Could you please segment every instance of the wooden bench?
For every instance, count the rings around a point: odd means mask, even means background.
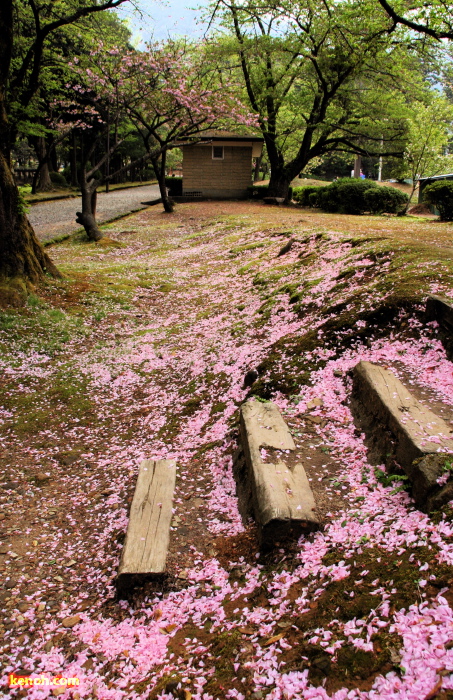
[[[173,499],[176,477],[176,462],[172,460],[144,460],[140,467],[130,513],[130,517],[117,578],[117,586],[120,591],[134,585],[153,575],[158,575],[164,573],[169,544]]]
[[[439,324],[443,326],[451,332],[453,332],[453,305],[446,300],[438,296],[432,295],[427,298],[426,305],[426,314],[429,319],[438,321]]]
[[[425,314],[426,318],[430,321],[437,321],[439,325],[439,330],[438,335],[446,351],[447,356],[451,361],[453,358],[453,305],[448,301],[438,296],[432,295],[427,298]]]
[[[378,463],[394,460],[400,465],[412,482],[412,494],[417,504],[428,512],[453,498],[452,488],[453,483],[440,487],[437,483],[438,477],[445,473],[445,465],[449,458],[453,457],[453,428],[415,398],[395,375],[390,371],[370,362],[362,361],[353,368],[353,389],[351,399],[352,412],[367,436],[371,462]],[[439,453],[439,448],[444,451]]]
[[[245,482],[239,485],[239,489],[250,494],[252,510],[259,529],[261,546],[268,547],[288,537],[297,537],[304,532],[308,532],[317,528],[319,524],[315,511],[315,501],[303,466],[299,463],[289,466],[285,462],[286,455],[284,451],[294,452],[296,448],[291,434],[276,405],[270,402],[263,403],[251,400],[241,406],[240,427],[242,445],[246,467],[241,476]],[[276,450],[272,461],[264,461],[261,456],[261,448]]]

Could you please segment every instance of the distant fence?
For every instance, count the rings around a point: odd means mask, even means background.
[[[17,182],[23,184],[27,184],[32,182],[37,168],[17,167],[14,170],[14,174]]]

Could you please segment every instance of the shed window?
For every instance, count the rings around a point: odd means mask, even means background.
[[[223,146],[213,146],[212,149],[212,159],[223,159],[224,157],[224,151]]]

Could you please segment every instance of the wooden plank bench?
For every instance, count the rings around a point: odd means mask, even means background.
[[[371,461],[378,463],[394,460],[400,465],[412,482],[412,494],[418,506],[429,512],[453,498],[453,482],[442,487],[437,484],[438,477],[445,473],[445,466],[448,459],[453,457],[453,432],[451,426],[416,399],[392,372],[371,362],[361,361],[353,368],[353,389],[351,399],[352,412],[367,436]],[[439,453],[439,448],[444,451]]]
[[[425,313],[426,318],[430,321],[437,321],[439,325],[439,337],[446,351],[447,356],[450,360],[453,359],[453,305],[448,301],[438,296],[432,295],[427,298]]]
[[[291,467],[286,464],[284,450],[294,452],[296,448],[289,430],[276,405],[270,402],[263,403],[251,400],[241,406],[240,424],[241,438],[246,467],[243,477],[248,483],[240,486],[250,493],[253,513],[259,529],[261,546],[268,547],[290,536],[298,536],[302,533],[311,531],[320,526],[315,511],[315,501],[303,466],[298,463]],[[271,462],[264,461],[261,456],[261,447],[278,451]]]
[[[120,591],[134,585],[153,575],[158,575],[164,573],[169,544],[172,513],[173,495],[176,478],[176,462],[172,460],[144,460],[141,464],[131,507],[128,527],[117,577],[117,586]]]
[[[429,319],[438,321],[440,325],[446,327],[449,331],[453,332],[453,305],[445,299],[435,295],[432,295],[427,298],[426,305],[426,314]]]

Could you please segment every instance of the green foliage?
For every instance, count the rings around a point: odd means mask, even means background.
[[[168,189],[169,187],[169,196],[182,196],[183,192],[183,177],[170,176],[165,178],[165,184]]]
[[[306,206],[317,207],[317,193],[325,187],[321,186],[306,186],[304,187],[299,187],[293,188],[293,200],[302,206]],[[314,195],[312,199],[311,195]]]
[[[53,184],[59,187],[68,187],[68,184],[66,178],[63,173],[57,172],[50,172],[50,179]]]
[[[442,471],[445,473],[453,470],[453,460],[451,459],[446,459]]]
[[[366,209],[373,214],[380,214],[384,212],[389,213],[399,213],[405,206],[409,199],[407,194],[395,188],[379,186],[369,188],[365,192],[364,197]]]
[[[397,213],[404,208],[408,200],[407,195],[395,189],[380,186],[372,181],[362,180],[354,178],[342,178],[325,187],[303,188],[311,191],[301,195],[301,199],[308,202],[308,206],[318,207],[327,212],[337,212],[347,214],[363,214],[364,212],[379,213],[385,212],[390,213]]]
[[[27,203],[21,190],[18,189],[17,211],[18,211],[19,216],[25,215],[27,214],[29,210],[29,206]]]
[[[223,57],[228,75],[240,68],[244,92],[253,111],[259,115],[259,124],[264,137],[271,168],[271,183],[275,193],[280,182],[291,180],[302,171],[306,173],[320,166],[324,156],[340,158],[339,153],[355,153],[403,155],[406,131],[404,103],[422,91],[423,75],[413,47],[409,48],[405,37],[397,32],[389,34],[387,20],[375,2],[367,0],[353,0],[347,3],[325,2],[316,4],[310,0],[281,0],[271,4],[245,0],[240,3],[211,3],[212,12],[228,32],[215,37],[215,51]],[[342,154],[340,172],[347,173],[350,168]]]
[[[391,495],[407,489],[408,487],[408,478],[406,475],[394,474],[389,474],[385,472],[380,468],[376,467],[374,473],[377,482],[381,484],[385,487],[389,487],[395,484],[395,483],[402,482],[392,490]]]
[[[434,182],[426,186],[423,193],[423,198],[426,203],[437,208],[439,212],[441,221],[453,221],[453,181],[442,180]]]

